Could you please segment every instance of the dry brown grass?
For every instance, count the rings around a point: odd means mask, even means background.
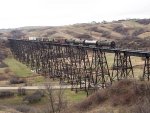
[[[75,39],[79,38],[86,39],[91,39],[98,40],[105,39],[118,41],[119,39],[122,40],[118,42],[119,44],[123,46],[121,41],[123,40],[125,47],[127,48],[129,47],[133,49],[144,49],[149,48],[148,44],[147,44],[129,43],[131,42],[138,38],[142,40],[138,41],[143,43],[143,39],[144,40],[149,38],[149,34],[150,28],[148,24],[145,25],[138,22],[134,20],[123,20],[125,21],[120,21],[101,23],[88,23],[72,25],[55,27],[40,26],[38,27],[26,27],[19,30],[25,34],[25,37],[33,37],[31,36],[38,37],[59,38],[69,39],[71,38]],[[5,32],[6,37],[7,36],[12,35],[11,30],[7,31],[9,32]],[[127,40],[127,38],[131,39],[132,40]],[[148,39],[146,42],[150,42]],[[86,33],[86,37],[85,35]],[[88,35],[90,36],[87,36]]]
[[[71,108],[72,113],[80,113],[78,112],[85,113],[124,113],[125,111],[129,113],[139,113],[141,112],[136,112],[137,110],[135,109],[144,110],[145,108],[145,112],[142,112],[145,113],[149,113],[147,112],[146,111],[149,109],[147,105],[149,105],[150,99],[150,83],[148,82],[144,82],[129,80],[122,80],[112,85],[110,88],[106,89],[103,90],[103,89],[96,92],[83,101],[77,104],[72,107]],[[111,106],[111,109],[108,110],[108,109],[103,110],[102,107],[103,106],[107,108],[109,107],[107,106]],[[144,103],[143,106],[139,107],[142,103]],[[96,110],[99,105],[99,109],[95,111],[95,108]],[[117,112],[115,112],[116,110],[117,108]],[[122,110],[125,109],[127,110]],[[69,109],[68,111],[70,111]],[[146,104],[147,103],[149,104]]]
[[[4,74],[5,72],[6,74],[12,71],[8,68],[5,68],[4,70]]]
[[[8,78],[14,77],[14,73],[8,68],[1,68],[0,77],[0,81],[4,81],[10,79]]]

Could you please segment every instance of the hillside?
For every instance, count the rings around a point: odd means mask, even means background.
[[[102,89],[96,92],[81,102],[70,107],[64,112],[66,113],[106,113],[149,113],[150,109],[149,110],[150,102],[150,86],[149,82],[134,81],[130,80],[124,80],[117,82],[107,89]]]
[[[79,24],[64,26],[59,26],[55,27],[49,26],[36,26],[24,27],[13,29],[0,29],[0,37],[16,38],[23,39],[30,37],[45,37],[49,38],[80,39],[97,40],[106,39],[113,40],[117,42],[118,47],[125,48],[139,49],[150,50],[150,19],[134,19],[130,20],[122,20],[110,22],[94,23],[96,22]],[[68,103],[68,105],[64,107],[65,109],[60,112],[65,113],[149,113],[150,109],[149,110],[150,102],[150,83],[148,82],[129,80],[124,80],[113,84],[112,86],[107,89],[101,89],[95,92],[91,95],[85,99],[85,93],[83,92],[76,94],[67,89],[63,94],[67,97],[67,101],[60,103],[61,105]],[[9,98],[1,99],[0,109],[0,113],[24,113],[21,111],[25,109],[26,113],[43,113],[45,105],[47,109],[47,105],[50,104],[47,95],[36,103],[28,104],[25,107],[23,101],[25,95],[21,96],[17,94],[19,93],[16,91],[14,96]],[[5,80],[12,80],[10,78],[15,76],[20,77],[33,75],[32,74],[29,69],[20,63],[10,57],[6,59],[4,58],[10,55],[7,42],[0,40],[0,68],[6,68],[6,70],[0,72],[1,78]],[[39,84],[46,81],[44,77],[41,77],[26,81],[29,85],[33,81],[33,84]],[[141,74],[141,67],[137,67],[136,74]],[[57,92],[53,92],[55,96],[52,98],[56,98],[56,102],[54,101],[57,107],[58,105],[56,96]],[[113,62],[113,56],[108,54],[110,62]],[[134,66],[137,62],[138,63],[136,58],[134,56],[133,61]],[[29,91],[25,96],[30,96],[33,92]],[[33,112],[33,108],[37,109]],[[143,62],[140,58],[140,63]],[[24,106],[17,106],[22,104]]]
[[[0,62],[5,58],[7,57],[10,52],[11,51],[7,48],[8,46],[7,42],[3,40],[0,40]]]
[[[105,39],[114,40],[119,42],[118,45],[119,47],[128,48],[139,49],[137,48],[145,49],[149,49],[150,41],[150,19],[130,19],[128,20],[122,20],[110,22],[104,22],[106,21],[99,23],[94,22],[90,23],[77,24],[64,26],[58,26],[54,27],[50,26],[36,26],[24,27],[13,29],[5,29],[0,30],[0,37],[18,38],[37,37],[60,38],[64,38],[67,39],[74,38],[83,39],[87,39],[92,40],[92,39],[96,40]]]

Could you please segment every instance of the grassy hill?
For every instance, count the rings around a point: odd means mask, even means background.
[[[70,108],[70,106],[67,111],[64,112],[67,113],[107,113],[149,113],[150,97],[149,93],[150,89],[150,85],[149,82],[134,81],[130,80],[123,80],[118,82],[117,82],[111,86],[112,87],[106,89],[102,89],[96,92],[81,102],[77,104]]]
[[[150,19],[131,19],[127,20],[122,20],[110,22],[106,22],[96,23],[97,22],[77,24],[64,26],[54,26],[56,27],[48,26],[34,26],[24,27],[13,29],[1,29],[0,32],[0,37],[20,38],[37,37],[57,38],[61,38],[68,39],[72,38],[75,39],[86,39],[93,40],[91,39],[98,40],[105,39],[114,40],[118,42],[119,47],[130,48],[136,49],[137,48],[146,49],[148,48],[149,50],[150,38]]]
[[[0,37],[22,38],[33,37],[61,38],[70,39],[70,38],[77,39],[99,40],[103,39],[107,39],[116,41],[118,46],[123,48],[142,49],[146,50],[150,50],[150,19],[133,19],[129,20],[122,20],[110,22],[94,23],[89,23],[77,24],[65,26],[59,26],[55,27],[49,26],[35,26],[25,27],[14,29],[4,29],[0,30]],[[149,113],[150,109],[149,110],[150,102],[150,83],[145,83],[141,81],[132,81],[124,80],[126,81],[121,81],[115,84],[111,87],[107,89],[102,89],[96,92],[84,100],[85,96],[84,92],[78,93],[77,95],[73,92],[66,90],[65,94],[68,98],[73,104],[69,105],[68,109],[66,109],[65,113],[123,113]],[[32,74],[30,70],[26,68],[26,67],[15,60],[10,58],[6,58],[4,62],[16,75],[26,76]],[[18,104],[22,103],[22,97],[15,95],[10,101],[11,98],[1,99],[2,106],[5,102],[9,106],[14,103]],[[0,43],[0,63],[5,57],[9,56],[9,49],[5,47],[8,44],[2,41]],[[10,108],[10,110],[6,108],[1,109],[0,108],[0,113],[4,111],[4,112],[8,112],[14,110]],[[133,64],[135,65],[139,63],[137,58],[134,57]],[[136,71],[136,75],[142,73],[140,66]],[[109,61],[112,61],[113,56],[109,55]],[[43,101],[35,106],[38,108]],[[40,78],[34,81],[42,81]],[[3,74],[2,70],[0,70],[1,75]],[[141,59],[140,61],[141,65],[143,62]],[[20,113],[15,111],[12,113]],[[0,107],[1,108],[1,104]]]

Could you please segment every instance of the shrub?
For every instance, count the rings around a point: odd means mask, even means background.
[[[34,103],[39,102],[44,95],[38,91],[36,91],[36,92],[30,95],[26,96],[23,100],[23,101],[27,101],[29,103]]]
[[[88,110],[92,104],[92,101],[86,100],[85,100],[80,103],[76,105],[77,109],[82,110],[80,111]]]
[[[118,25],[114,27],[113,31],[115,31],[124,35],[127,35],[128,33],[128,29],[126,28],[122,25]]]
[[[4,68],[9,66],[3,62],[0,62],[0,68]]]
[[[149,97],[150,96],[149,93],[150,95],[150,84],[146,83],[142,83],[142,84],[135,85],[134,88],[134,92],[139,96],[144,96]],[[150,98],[149,98],[149,99],[150,99]]]
[[[14,96],[14,93],[9,91],[0,91],[0,98],[3,98],[10,97]]]
[[[127,80],[122,80],[113,84],[112,86],[106,89],[100,90],[96,92],[90,96],[85,100],[74,106],[74,110],[75,109],[82,112],[88,110],[92,108],[92,109],[98,106],[99,106],[105,102],[108,104],[110,103],[111,105],[115,106],[119,105],[119,109],[121,107],[118,112],[119,113],[149,113],[150,109],[150,83],[148,82],[143,82],[139,81],[129,80],[125,79]],[[128,108],[128,109],[126,108],[127,106]],[[125,105],[125,110],[124,108]],[[99,113],[101,113],[100,111]]]
[[[88,30],[100,33],[106,32],[102,29],[97,28],[99,27],[92,27],[88,29]]]
[[[7,68],[3,70],[5,71],[3,72],[8,73],[12,71],[8,68]]]
[[[141,28],[137,29],[132,33],[132,36],[137,36],[145,32],[145,30]]]
[[[136,100],[136,95],[134,91],[133,92],[133,87],[134,81],[129,80],[125,79],[126,80],[122,80],[116,83],[111,87],[108,89],[108,92],[110,100],[113,106],[122,105],[128,105],[132,103]]]
[[[88,110],[86,109],[90,108],[90,106],[92,106],[100,104],[106,101],[108,97],[107,98],[107,93],[105,91],[101,90],[101,91],[102,92],[98,91],[94,93],[85,100],[80,103],[76,106],[77,108],[83,111],[84,110]]]
[[[76,37],[83,40],[84,39],[90,39],[88,40],[92,39],[92,36],[88,34],[81,34],[78,36]]]
[[[92,95],[91,95],[90,99],[92,102],[93,100],[95,104],[99,104],[102,103],[108,98],[107,93],[102,90],[100,91],[102,92],[98,91],[94,93],[96,94]]]
[[[134,102],[135,102],[136,99],[135,94],[135,93],[131,91],[120,95],[113,95],[111,99],[112,104],[113,106],[122,105],[129,105]]]
[[[20,87],[19,89],[18,87],[18,95],[21,96],[26,95],[26,89]]]
[[[8,78],[2,73],[0,73],[0,81],[6,80]]]
[[[39,95],[29,95],[31,96],[26,96],[23,100],[23,101],[27,101],[29,103],[35,103],[41,100],[41,96]]]
[[[42,96],[40,97],[44,97],[44,92],[43,92],[39,90],[38,89],[35,93],[34,91],[34,95],[38,95],[38,94]]]
[[[27,82],[23,79],[19,79],[18,77],[14,77],[10,79],[10,84],[18,84],[25,83]]]
[[[78,37],[80,34],[73,31],[68,30],[64,30],[64,32],[68,34],[73,36],[74,37]]]
[[[31,110],[31,107],[26,105],[19,105],[15,107],[16,110],[20,112],[27,113]]]
[[[150,24],[150,19],[139,19],[135,21],[139,23],[142,24],[146,25]]]
[[[132,109],[131,107],[130,113],[149,113],[150,111],[150,101],[145,98],[145,101],[143,102],[139,102],[139,104],[135,105]]]
[[[111,32],[109,31],[105,31],[102,33],[102,37],[105,37],[110,38],[111,36]]]

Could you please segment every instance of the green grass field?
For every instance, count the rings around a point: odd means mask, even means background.
[[[74,92],[76,91],[66,90],[65,93],[65,95],[68,101],[73,102],[79,102],[86,98],[87,96],[86,97],[86,92],[82,91],[81,91],[77,93]]]
[[[75,91],[72,91],[67,89],[67,90],[64,91],[64,98],[70,103],[76,103],[80,102],[86,98],[87,97],[85,92],[82,91],[82,92],[75,93]],[[14,97],[0,99],[0,105],[7,105],[5,106],[9,105],[7,106],[12,105],[19,105],[23,103],[23,98],[26,96],[17,96],[17,95],[16,93]],[[36,106],[41,107],[47,104],[48,104],[48,100],[47,97],[44,97],[41,99],[42,100],[36,103],[30,104],[28,105],[32,106]],[[30,94],[34,92],[34,90],[30,91],[28,89],[27,93],[28,91],[28,94]]]
[[[26,66],[13,58],[6,58],[4,61],[8,66],[9,69],[12,69],[10,70],[14,72],[16,76],[22,77],[31,76],[32,74],[31,70],[28,68],[26,67],[28,66]]]

